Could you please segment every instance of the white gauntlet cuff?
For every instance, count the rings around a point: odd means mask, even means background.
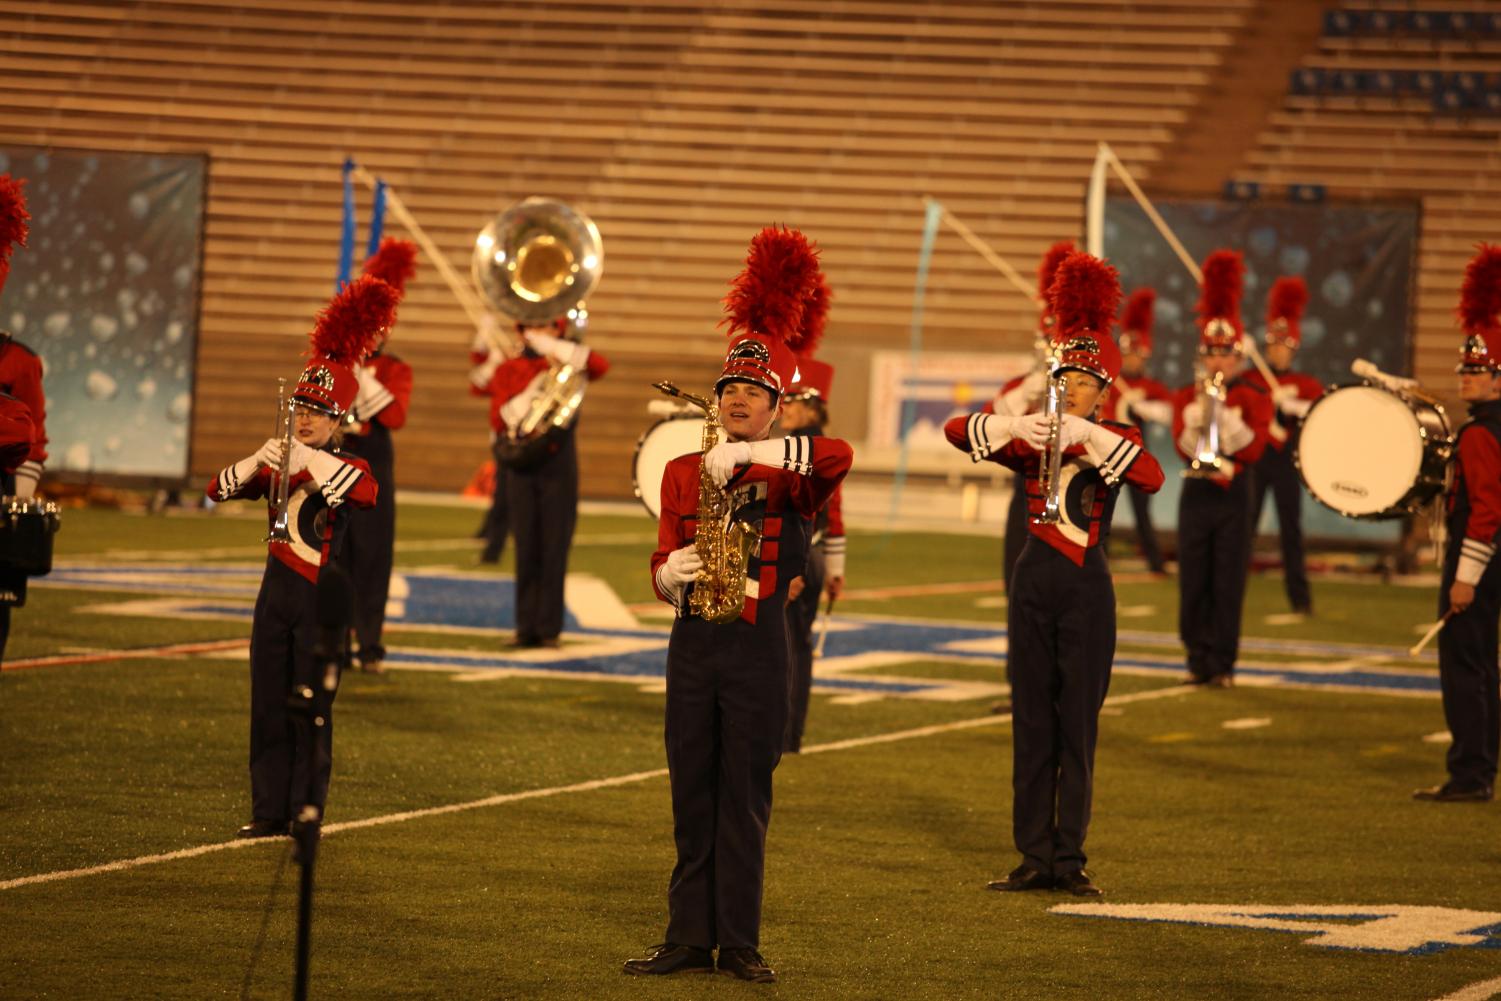
[[[1229,427],[1222,421],[1221,428],[1221,442],[1225,453],[1234,454],[1249,446],[1254,440],[1255,436],[1254,431],[1242,420]]]
[[[750,461],[754,464],[784,469],[803,475],[810,475],[813,468],[815,438],[803,435],[792,435],[787,437],[770,439],[749,443]]]
[[[221,499],[227,499],[236,495],[251,481],[259,467],[259,462],[255,456],[249,456],[224,469],[218,474],[217,481],[218,493]]]
[[[1011,418],[999,415],[991,415],[976,413],[969,416],[966,425],[966,431],[972,462],[979,462],[998,450],[1013,438]]]
[[[1478,584],[1495,553],[1495,546],[1474,539],[1466,538],[1461,543],[1460,555],[1456,571],[1456,581],[1474,586]]]
[[[845,576],[846,560],[846,536],[829,536],[824,539],[825,553],[825,573],[826,579],[841,578]]]
[[[1086,455],[1097,468],[1108,486],[1114,486],[1119,483],[1130,466],[1141,452],[1141,447],[1122,436],[1102,426],[1094,425],[1084,443]]]
[[[353,487],[364,474],[354,465],[347,463],[328,453],[319,451],[310,456],[307,463],[308,472],[319,486],[330,508],[335,507],[342,503],[349,489]]]

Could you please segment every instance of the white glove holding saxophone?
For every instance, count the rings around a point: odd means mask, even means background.
[[[663,581],[680,587],[693,581],[704,564],[694,546],[690,545],[670,552],[660,572]]]
[[[750,442],[721,442],[705,454],[702,461],[705,469],[718,487],[722,488],[734,474],[736,467],[752,463],[752,451]]]

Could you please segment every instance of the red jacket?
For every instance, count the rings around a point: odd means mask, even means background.
[[[794,436],[783,440],[802,444],[801,458],[784,468],[755,464],[741,467],[726,489],[731,493],[732,510],[753,508],[761,523],[761,543],[747,565],[747,597],[741,618],[755,624],[758,602],[785,599],[786,584],[806,567],[802,527],[787,522],[794,516],[810,520],[828,502],[851,467],[854,452],[844,440],[826,437]],[[689,453],[669,461],[662,478],[659,544],[650,561],[654,591],[661,600],[676,604],[672,595],[664,591],[656,575],[672,552],[695,542],[697,530],[702,453]]]
[[[1237,451],[1228,454],[1232,471],[1230,477],[1211,479],[1224,489],[1251,464],[1256,462],[1263,452],[1269,437],[1268,430],[1272,416],[1272,403],[1264,388],[1255,387],[1239,375],[1228,382],[1225,407],[1240,407],[1242,417],[1253,436],[1250,442]],[[1185,460],[1192,459],[1179,442],[1185,428],[1184,409],[1195,400],[1198,390],[1197,384],[1191,384],[1177,391],[1174,400],[1173,438],[1176,448]]]
[[[1120,384],[1123,380],[1131,389],[1144,391],[1146,401],[1172,402],[1173,392],[1162,383],[1148,377],[1127,378],[1123,376],[1106,387],[1100,413],[1103,421],[1139,424],[1143,422],[1134,414],[1121,412],[1120,407],[1121,393]]]
[[[540,375],[549,370],[550,362],[548,358],[528,352],[524,355],[506,361],[499,365],[492,376],[487,391],[490,397],[490,420],[493,431],[498,435],[503,434],[507,425],[501,414],[502,408],[514,398],[530,390]],[[585,366],[588,379],[593,382],[603,377],[609,369],[609,361],[597,351],[590,350]]]
[[[43,389],[41,359],[29,348],[7,334],[0,338],[0,391],[11,395],[28,407],[33,430],[33,439],[26,459],[44,464],[48,455],[45,447],[48,441],[45,429],[45,395]]]
[[[368,361],[384,391],[369,403],[370,412],[365,412],[365,406],[357,399],[356,423],[349,432],[358,435],[368,432],[365,423],[378,423],[392,431],[401,429],[406,423],[413,383],[413,372],[411,366],[395,356],[382,353]]]
[[[1287,371],[1288,372],[1273,372],[1280,385],[1295,387],[1297,400],[1316,401],[1324,395],[1324,385],[1313,377],[1302,373]],[[1279,451],[1286,447],[1290,434],[1302,421],[1283,413],[1273,402],[1273,423],[1285,433],[1280,436],[1274,435],[1269,436],[1268,446]],[[1270,387],[1258,369],[1252,369],[1243,375],[1246,382],[1267,392],[1270,399]]]

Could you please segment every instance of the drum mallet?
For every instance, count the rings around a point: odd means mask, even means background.
[[[1433,624],[1419,641],[1419,642],[1409,649],[1409,657],[1418,657],[1437,635],[1453,613],[1449,612]]]
[[[835,600],[831,594],[820,622],[818,640],[812,655],[816,658],[822,657],[828,633],[831,615]]]

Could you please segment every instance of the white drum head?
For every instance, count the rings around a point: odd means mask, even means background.
[[[654,519],[660,516],[661,485],[667,464],[681,455],[700,452],[702,445],[702,437],[705,420],[702,416],[686,415],[659,421],[647,430],[639,440],[634,458],[633,483],[638,497]]]
[[[1311,407],[1302,429],[1298,450],[1298,464],[1306,485],[1315,498],[1339,513],[1351,516],[1370,516],[1389,511],[1413,488],[1419,477],[1424,452],[1421,425],[1407,403],[1393,393],[1371,386],[1347,386],[1332,391]]]

